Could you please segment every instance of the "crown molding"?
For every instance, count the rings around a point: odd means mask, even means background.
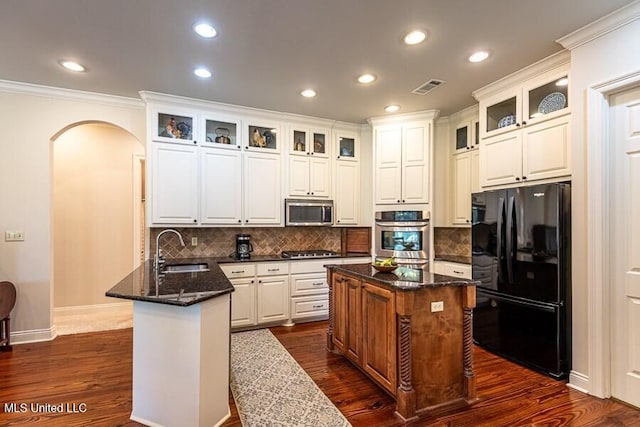
[[[423,111],[384,116],[372,117],[367,119],[368,123],[369,123],[373,126],[387,125],[392,124],[410,121],[429,120],[435,121],[439,115],[440,110],[427,110]]]
[[[589,24],[555,41],[568,50],[572,50],[603,36],[623,26],[640,18],[640,0],[637,0]]]
[[[570,51],[564,49],[519,70],[483,87],[472,92],[472,96],[479,101],[504,90],[523,83],[528,80],[550,71],[564,67],[568,69],[570,66]]]
[[[0,92],[38,96],[50,98],[82,101],[107,105],[116,105],[121,107],[144,108],[144,104],[140,99],[90,92],[54,87],[14,81],[0,80]]]

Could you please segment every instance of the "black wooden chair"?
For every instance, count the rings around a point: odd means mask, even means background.
[[[1,281],[0,284],[0,351],[11,351],[12,349],[10,342],[10,313],[15,304],[16,298],[16,289],[13,283],[6,281]]]

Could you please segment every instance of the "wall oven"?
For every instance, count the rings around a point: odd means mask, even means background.
[[[429,248],[430,236],[430,229],[429,212],[419,211],[383,211],[375,213],[375,232],[376,256],[383,258],[394,257],[399,264],[407,265],[411,268],[417,268],[429,271],[428,265],[430,254]]]

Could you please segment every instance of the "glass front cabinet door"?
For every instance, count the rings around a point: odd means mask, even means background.
[[[169,108],[155,108],[152,112],[152,117],[151,121],[154,125],[152,131],[152,138],[154,141],[175,143],[188,144],[192,145],[197,143],[196,139],[197,131],[197,114],[187,111],[183,111],[168,107]]]
[[[321,157],[328,157],[329,130],[298,127],[292,127],[290,130],[290,142],[289,153],[295,155],[299,155]]]
[[[542,83],[537,82],[530,86],[526,86],[523,90],[523,116],[527,124],[531,124],[536,122],[550,119],[564,114],[568,112],[569,104],[568,92],[569,78],[567,73],[554,76],[549,80]]]
[[[203,145],[206,145],[218,148],[230,149],[241,150],[242,139],[241,134],[241,123],[240,119],[230,118],[226,117],[204,116],[204,125],[205,133]]]
[[[359,158],[359,142],[357,137],[355,134],[338,132],[336,135],[337,159],[342,160],[346,160],[357,161]]]

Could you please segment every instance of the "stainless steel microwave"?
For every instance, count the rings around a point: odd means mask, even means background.
[[[329,226],[333,225],[333,201],[329,200],[311,199],[285,199],[285,226]]]

